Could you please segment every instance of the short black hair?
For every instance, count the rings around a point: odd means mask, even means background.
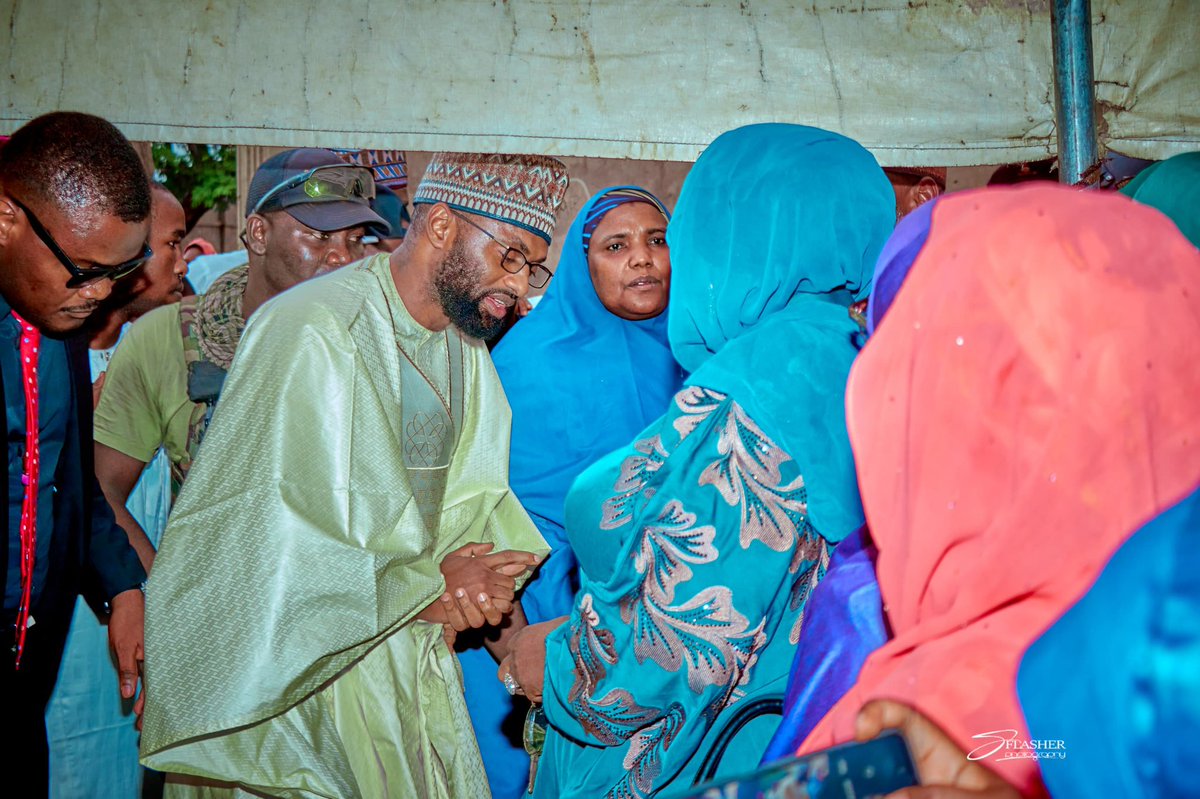
[[[432,206],[426,203],[421,203],[413,207],[413,211],[411,215],[408,229],[405,234],[405,238],[410,233],[417,233],[423,231],[427,222],[427,210]]]
[[[162,181],[151,179],[149,182],[149,187],[152,192],[157,191],[175,200],[179,199],[170,188]]]
[[[115,126],[100,117],[77,112],[54,112],[34,119],[16,131],[0,150],[0,185],[21,191],[21,201],[52,207],[71,215],[99,212],[117,217],[126,223],[146,220],[150,210],[149,180],[141,161],[128,141]]]

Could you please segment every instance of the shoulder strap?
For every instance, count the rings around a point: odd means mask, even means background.
[[[199,345],[197,322],[198,306],[201,294],[183,298],[179,305],[180,325],[187,376],[187,394],[193,405],[188,424],[186,443],[186,454],[180,462],[171,464],[172,499],[175,498],[196,456],[211,419],[224,377],[225,371],[206,359]]]
[[[201,295],[192,295],[182,299],[179,305],[180,323],[180,329],[184,347],[185,363],[189,364],[203,357],[199,347],[196,323],[196,318],[198,303]]]

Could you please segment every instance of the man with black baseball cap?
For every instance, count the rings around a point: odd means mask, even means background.
[[[248,317],[270,298],[314,276],[330,272],[362,257],[365,226],[387,229],[388,224],[368,205],[376,192],[371,170],[347,164],[328,149],[304,148],[281,152],[260,165],[249,186],[244,234],[248,263],[221,275],[206,292],[146,314],[132,326],[113,355],[95,417],[96,473],[119,522],[137,540],[141,531],[124,506],[143,469],[161,446],[172,464],[172,492],[177,494],[203,438]]]

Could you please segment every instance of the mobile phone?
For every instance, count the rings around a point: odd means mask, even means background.
[[[739,777],[721,779],[695,786],[674,799],[773,799],[780,796],[789,799],[868,799],[885,796],[893,791],[918,784],[917,774],[905,740],[898,732],[888,731],[869,741],[844,744],[804,756],[781,760]]]

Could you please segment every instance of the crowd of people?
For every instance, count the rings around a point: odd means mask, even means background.
[[[697,159],[672,210],[648,186],[618,185],[594,193],[571,222],[556,263],[546,263],[571,176],[556,158],[524,154],[436,153],[407,204],[366,164],[331,149],[288,149],[261,164],[248,187],[241,253],[227,257],[188,235],[181,202],[150,176],[117,128],[95,116],[61,111],[31,120],[0,147],[0,378],[8,419],[8,498],[4,620],[11,650],[0,684],[14,738],[4,759],[36,796],[520,797],[807,796],[804,778],[770,764],[899,730],[922,782],[896,797],[1189,796],[1200,744],[1200,249],[1200,152],[1153,163],[1131,180],[1075,188],[1042,181],[948,193],[944,169],[884,169],[853,139],[796,124],[756,124],[721,134]],[[188,266],[223,259],[221,269],[203,276]]]

